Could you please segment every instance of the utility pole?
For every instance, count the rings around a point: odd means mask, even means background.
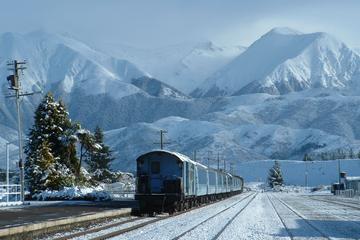
[[[306,161],[305,164],[305,169],[306,167],[305,172],[305,186],[307,189],[308,183],[308,161]]]
[[[341,175],[340,177],[341,170],[341,166],[340,157],[338,160],[338,181],[340,185],[341,181]]]
[[[21,85],[19,75],[19,71],[22,71],[27,68],[24,65],[28,62],[24,61],[19,61],[15,60],[7,64],[10,68],[7,70],[13,71],[13,74],[8,76],[7,79],[9,83],[9,89],[15,91],[15,93],[16,94],[7,96],[8,98],[12,98],[14,97],[16,102],[17,120],[18,139],[19,151],[19,158],[20,178],[20,182],[21,200],[23,203],[24,199],[24,172],[23,153],[21,124],[20,105],[20,97],[32,95],[36,93],[40,93],[42,92],[22,93],[21,90]]]
[[[233,162],[230,162],[230,173],[233,174],[234,174],[234,166],[233,168],[234,164]]]
[[[153,143],[156,144],[160,144],[160,149],[162,150],[164,149],[164,145],[167,144],[171,144],[168,142],[164,142],[164,134],[168,132],[165,130],[160,130],[160,143]]]
[[[207,160],[207,165],[209,168],[210,164],[209,166],[210,162],[210,155],[212,154],[211,151],[206,152],[208,153]]]
[[[219,151],[217,154],[217,168],[219,171],[220,167],[220,162]]]
[[[197,156],[197,152],[198,151],[194,150],[194,156],[193,157],[195,162],[196,162]]]
[[[224,171],[226,171],[226,163],[225,156],[223,162],[224,160]]]

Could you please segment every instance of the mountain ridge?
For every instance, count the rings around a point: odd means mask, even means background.
[[[256,41],[240,55],[227,65],[217,72],[191,93],[192,96],[199,97],[224,96],[263,92],[277,95],[316,87],[327,88],[350,88],[354,85],[351,81],[360,81],[358,76],[359,72],[360,60],[359,55],[349,48],[346,45],[330,35],[322,32],[305,34],[289,30],[285,30],[275,28],[262,36]]]

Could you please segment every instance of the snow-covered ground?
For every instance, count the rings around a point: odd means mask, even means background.
[[[309,162],[289,160],[290,161],[282,160],[279,162],[281,167],[284,180],[287,185],[300,185],[305,186],[306,172],[308,172],[307,179],[307,186],[330,185],[338,180],[338,160],[328,161],[309,161]],[[274,162],[273,160],[265,160],[263,161],[251,161],[243,162],[237,165],[239,174],[244,178],[246,182],[263,182],[267,179],[269,169],[273,166]],[[348,176],[358,176],[360,172],[360,160],[341,160],[340,162],[341,170],[346,172]]]
[[[163,219],[112,238],[125,240],[136,239],[158,239],[255,239],[360,239],[360,203],[351,199],[353,205],[346,206],[336,197],[329,195],[315,197],[294,192],[250,191],[225,200],[172,217]],[[151,220],[144,218],[130,224],[126,224],[104,230],[100,232],[92,233],[75,239],[89,239],[113,232],[126,229]],[[253,187],[257,186],[261,189],[260,184],[253,184]]]

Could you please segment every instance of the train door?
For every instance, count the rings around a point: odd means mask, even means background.
[[[150,178],[151,184],[151,192],[154,193],[161,193],[162,184],[161,175],[160,176],[161,170],[161,164],[159,160],[151,160],[150,164],[151,180]]]
[[[187,173],[186,180],[186,191],[188,195],[194,195],[195,193],[195,172],[194,165],[190,163],[187,162],[186,165],[186,175]]]

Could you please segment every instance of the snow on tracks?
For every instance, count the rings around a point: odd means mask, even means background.
[[[289,215],[295,215],[296,222],[297,221],[301,220],[302,222],[307,224],[311,229],[307,229],[306,234],[310,232],[316,232],[311,234],[312,235],[322,239],[330,239],[327,235],[308,220],[297,211],[291,207],[286,203],[280,199],[274,196],[271,197],[277,200],[276,201],[287,209],[288,211],[285,216],[284,210],[283,210],[281,214],[280,215],[279,211],[276,209],[280,207],[275,207],[274,200],[273,200],[268,196],[269,199],[283,224],[291,239],[295,239],[294,235],[296,235],[297,234],[293,234],[291,229],[286,223],[285,217],[289,220]],[[302,229],[305,229],[303,225]],[[305,234],[306,233],[302,234],[305,235]]]
[[[199,208],[171,217],[147,226],[139,229],[135,231],[129,232],[120,236],[112,238],[114,239],[135,240],[139,239],[146,240],[150,239],[165,240],[180,238],[185,238],[181,236],[184,232],[191,231],[196,226],[202,226],[201,223],[205,222],[210,218],[215,215],[219,215],[220,212],[224,212],[229,209],[241,202],[247,202],[243,201],[254,195],[253,191],[252,193],[245,193]],[[197,235],[195,239],[201,239]],[[206,231],[204,235],[207,235]],[[222,222],[224,219],[222,217]],[[216,231],[214,235],[217,233]]]
[[[270,195],[279,214],[283,219],[287,227],[294,237],[294,239],[360,239],[360,211],[350,207],[345,207],[341,205],[331,204],[325,201],[315,200],[311,198],[294,194],[275,193]]]
[[[200,239],[203,237],[206,239],[215,234],[215,236],[211,239],[217,239],[226,228],[256,197],[257,193],[254,193],[243,198],[228,207],[217,213],[204,220],[198,224],[186,231],[171,240],[186,239],[193,238]],[[236,214],[227,221],[229,215],[230,217],[233,212]],[[249,198],[251,199],[246,202],[243,202]],[[236,209],[240,207],[240,210],[236,210]],[[201,236],[205,234],[207,236]],[[217,228],[221,226],[218,230]],[[231,210],[235,209],[235,211]]]

